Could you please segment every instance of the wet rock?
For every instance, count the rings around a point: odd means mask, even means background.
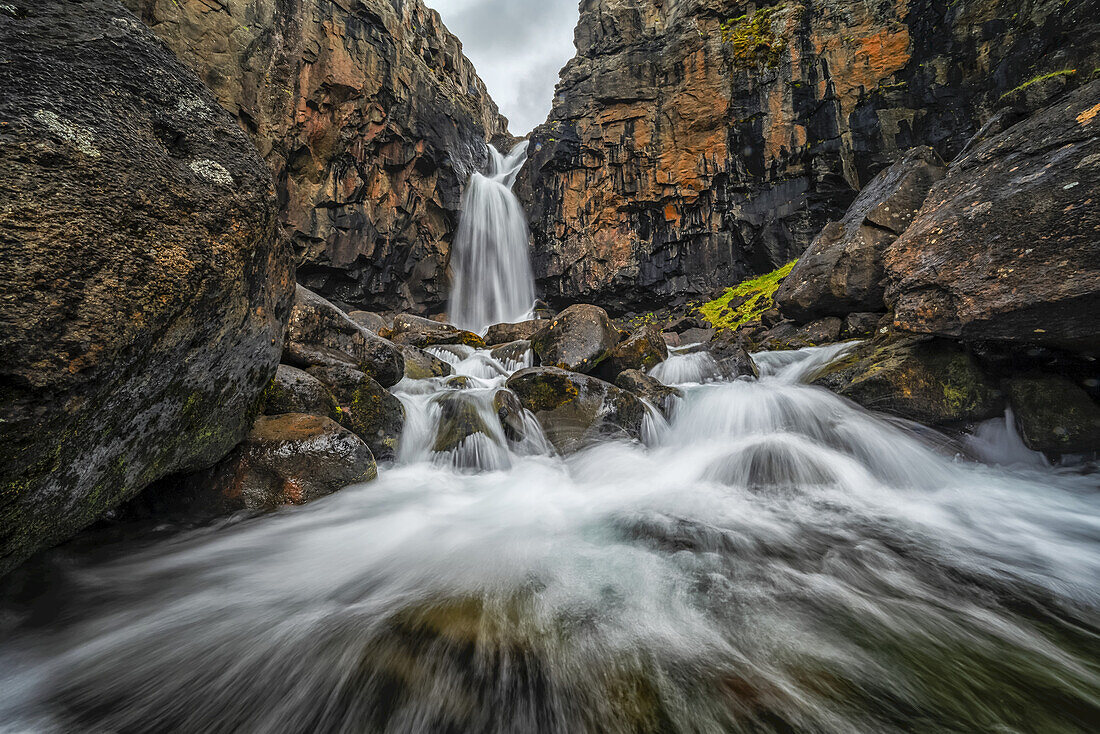
[[[404,358],[405,368],[404,376],[409,379],[427,379],[435,377],[445,377],[453,374],[453,367],[448,363],[422,350],[409,346],[403,346],[401,350]]]
[[[236,116],[274,171],[284,221],[300,256],[299,281],[325,297],[372,310],[433,310],[443,305],[450,290],[446,268],[464,186],[473,170],[482,170],[488,158],[485,142],[506,133],[506,124],[455,37],[446,30],[437,13],[420,0],[357,0],[349,2],[250,0],[124,0],[211,89],[222,106]]]
[[[1100,452],[1100,408],[1083,388],[1062,377],[1050,375],[1034,375],[1014,378],[1006,381],[1004,387],[1014,412],[1020,435],[1029,448],[1055,456],[1066,454],[1088,454]]]
[[[380,334],[384,330],[392,329],[392,319],[389,319],[378,313],[359,310],[354,310],[347,313],[349,318],[360,326],[376,334]]]
[[[448,452],[456,448],[472,435],[478,433],[491,437],[494,432],[481,414],[477,401],[471,394],[462,392],[451,392],[440,395],[436,401],[440,408],[440,418],[433,449],[434,453]]]
[[[162,517],[179,514],[198,517],[223,515],[243,510],[265,511],[288,505],[301,505],[333,493],[351,484],[372,481],[377,477],[377,468],[370,449],[359,437],[326,417],[293,413],[259,418],[243,442],[227,457],[213,468],[176,480],[169,480],[152,488],[135,502],[144,514]]]
[[[626,370],[648,370],[667,359],[668,350],[658,325],[647,325],[638,330],[631,336],[614,347],[598,369],[602,378],[613,382],[618,374]]]
[[[302,286],[298,286],[288,325],[283,356],[284,362],[306,369],[315,366],[331,366],[350,365],[372,377],[385,387],[395,385],[404,375],[404,359],[398,346],[358,325],[333,304]]]
[[[884,252],[909,225],[921,207],[933,184],[946,174],[946,165],[930,147],[919,147],[910,150],[898,161],[875,177],[860,193],[841,221],[828,224],[802,256],[776,293],[775,302],[784,315],[802,324],[826,316],[844,316],[853,311],[884,311]]]
[[[471,386],[470,378],[465,375],[455,375],[445,380],[444,385],[449,388],[456,390],[465,390],[470,388]]]
[[[682,344],[689,344],[706,343],[715,335],[716,330],[712,328],[698,329],[688,329],[680,333],[679,337]]]
[[[279,365],[275,377],[262,396],[263,414],[270,416],[291,413],[309,414],[327,417],[334,420],[340,420],[340,410],[334,397],[325,384],[313,376],[302,370],[288,365]]]
[[[857,312],[849,314],[845,317],[840,336],[845,339],[864,338],[873,336],[884,315],[880,313]]]
[[[718,364],[719,368],[724,376],[729,379],[745,376],[758,376],[758,368],[749,355],[750,343],[744,336],[736,332],[728,331],[719,331],[707,344],[707,349]]]
[[[485,348],[485,344],[481,337],[471,332],[459,329],[453,325],[419,317],[409,314],[400,314],[395,317],[391,332],[394,343],[416,347],[422,349],[429,346],[446,345],[464,345],[476,348]]]
[[[40,548],[62,541],[163,476],[207,467],[226,455],[251,430],[260,395],[275,373],[293,287],[292,254],[280,232],[270,172],[246,135],[199,81],[128,11],[111,1],[15,0],[0,6],[0,413],[0,576]]]
[[[662,338],[665,342],[666,346],[673,348],[680,347],[683,343],[680,335],[674,332],[666,332],[662,332]]]
[[[530,357],[528,355],[532,348],[531,341],[527,340],[518,340],[509,343],[500,345],[494,348],[490,353],[493,358],[505,365],[514,364],[521,364]]]
[[[495,346],[520,340],[530,340],[532,336],[544,327],[550,325],[550,320],[542,319],[534,319],[516,323],[497,324],[489,327],[484,338],[485,345]]]
[[[657,379],[638,370],[631,369],[620,372],[615,379],[615,385],[645,400],[655,407],[668,419],[671,415],[675,399],[683,397],[683,393],[680,389],[664,385]]]
[[[1100,121],[1096,105],[1100,95],[1100,81],[1095,81],[978,146],[953,164],[947,176],[934,187],[917,218],[886,254],[887,300],[894,309],[896,325],[908,331],[977,341],[986,340],[1026,343],[1090,352],[1100,351],[1100,331],[1095,324],[1100,308],[1100,203],[1095,192],[1100,190]]]
[[[834,317],[827,317],[802,326],[789,321],[782,322],[773,328],[750,334],[756,349],[770,351],[790,350],[833,343],[839,340],[843,324],[841,319]]]
[[[402,403],[370,376],[347,365],[332,365],[309,368],[308,373],[322,382],[331,390],[341,409],[340,423],[365,441],[377,459],[381,461],[395,459],[404,425],[405,413]]]
[[[610,353],[620,340],[619,332],[603,309],[592,305],[578,304],[569,307],[557,315],[554,320],[531,338],[532,347],[541,364],[579,372],[588,372],[596,368]]]
[[[517,442],[525,439],[526,431],[523,407],[517,395],[508,389],[501,389],[494,394],[493,405],[505,434],[509,441]]]
[[[869,409],[888,413],[929,425],[956,425],[984,420],[1002,414],[1005,403],[996,385],[982,372],[974,359],[962,346],[951,341],[891,334],[860,345],[847,355],[821,370],[810,379],[812,383],[829,389]]]
[[[566,453],[577,450],[594,441],[615,438],[640,439],[646,411],[644,404],[631,393],[594,377],[553,367],[537,367],[521,370],[510,377],[506,386],[519,397],[521,404],[535,415],[549,440],[559,452]]]

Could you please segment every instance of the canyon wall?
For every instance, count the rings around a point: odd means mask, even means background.
[[[486,163],[486,141],[506,135],[506,124],[455,37],[446,30],[437,13],[418,0],[124,0],[195,72],[249,133],[274,173],[283,220],[296,250],[299,281],[332,300],[369,309],[441,310],[449,290],[446,271],[462,188],[472,170]]]
[[[582,298],[621,312],[687,303],[753,273],[766,272],[800,254],[826,222],[839,218],[861,187],[913,145],[929,145],[947,161],[997,112],[1003,125],[1030,97],[1089,79],[1100,64],[1099,4],[1093,0],[953,0],[808,0],[760,4],[725,0],[583,0],[576,35],[577,56],[563,70],[549,120],[532,134],[531,157],[516,186],[531,216],[535,268],[540,288],[555,305]],[[1012,91],[1032,79],[1054,73],[1022,90]]]

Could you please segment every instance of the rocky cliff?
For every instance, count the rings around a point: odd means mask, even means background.
[[[335,301],[375,309],[439,310],[448,293],[446,269],[462,188],[472,170],[486,162],[486,141],[506,133],[506,125],[455,37],[446,30],[437,13],[416,0],[124,0],[186,64],[190,65],[249,133],[274,173],[282,214],[296,248],[300,281]]]
[[[576,36],[577,56],[563,69],[550,119],[533,134],[531,158],[517,185],[530,210],[539,285],[551,301],[566,302],[581,296],[617,310],[639,310],[694,298],[753,273],[766,272],[800,254],[827,221],[839,219],[860,188],[913,145],[927,145],[949,161],[1000,107],[1002,118],[1061,87],[1087,79],[1100,64],[1100,4],[1092,0],[953,0],[810,0],[752,3],[729,0],[583,0]]]

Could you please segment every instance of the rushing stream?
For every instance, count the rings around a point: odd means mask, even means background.
[[[435,349],[469,379],[404,382],[395,388],[410,412],[400,461],[371,484],[355,486],[309,505],[192,529],[157,528],[136,539],[78,543],[49,554],[7,585],[0,620],[0,730],[11,732],[891,732],[1086,732],[1099,721],[1100,497],[1095,474],[1050,467],[1012,442],[1004,423],[989,425],[965,443],[865,412],[799,380],[844,347],[757,356],[761,379],[686,384],[669,426],[656,426],[646,444],[609,441],[564,458],[552,455],[531,420],[521,442],[496,434],[441,455],[432,451],[440,398],[466,392],[481,411],[522,359],[504,365],[483,352]],[[706,360],[683,353],[660,368],[665,377],[708,379]]]

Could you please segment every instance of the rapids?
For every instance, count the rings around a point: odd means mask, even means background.
[[[0,599],[0,732],[243,732],[1085,732],[1100,719],[1098,612],[1100,608],[1100,491],[1087,468],[1051,467],[1012,441],[1011,421],[991,423],[963,441],[862,410],[802,380],[845,346],[756,355],[761,378],[723,381],[692,353],[677,353],[657,371],[680,376],[684,397],[644,443],[604,442],[567,457],[553,456],[530,415],[522,442],[495,432],[444,453],[433,451],[441,400],[461,395],[490,418],[493,395],[523,362],[504,364],[467,348],[433,348],[465,378],[406,381],[393,388],[410,413],[399,460],[373,483],[351,487],[311,505],[194,528],[153,528],[125,540],[96,537],[50,552],[8,579]]]

